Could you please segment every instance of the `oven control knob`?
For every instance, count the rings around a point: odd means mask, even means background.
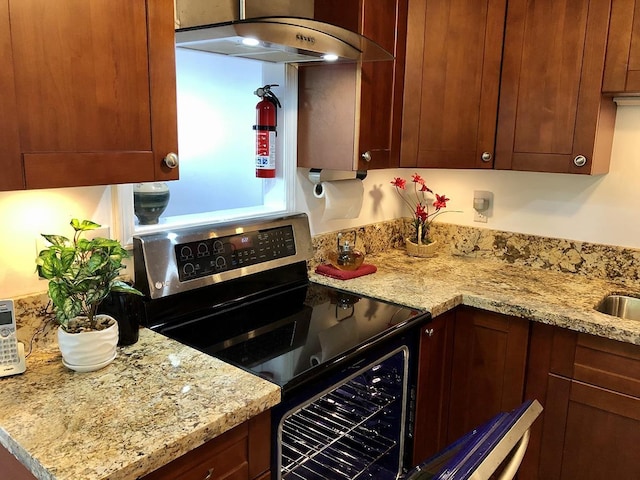
[[[159,281],[155,283],[155,287],[158,291],[159,290],[163,287],[163,283]]]
[[[183,267],[183,272],[186,276],[190,276],[195,274],[195,266],[191,263],[186,263]]]

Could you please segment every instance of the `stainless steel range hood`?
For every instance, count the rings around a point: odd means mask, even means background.
[[[347,62],[393,60],[393,56],[373,41],[352,31],[313,19],[314,0],[176,0],[176,45],[180,47],[276,63],[297,63],[326,61],[325,55],[330,54],[337,56],[337,62]],[[253,40],[254,45],[246,45]]]

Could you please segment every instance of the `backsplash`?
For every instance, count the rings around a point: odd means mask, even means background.
[[[640,249],[635,249],[576,241],[449,224],[440,222],[432,224],[432,237],[441,244],[440,251],[444,253],[448,247],[448,254],[477,257],[518,265],[576,274],[585,276],[622,282],[640,286]],[[379,253],[392,248],[403,248],[405,234],[411,227],[408,219],[397,219],[391,221],[359,227],[355,230],[357,234],[356,247],[366,254]],[[309,265],[313,268],[326,260],[328,252],[336,249],[337,231],[316,236],[313,239],[315,254]],[[344,230],[345,238],[352,238],[352,230]]]
[[[432,225],[432,237],[441,244],[439,251],[443,254],[477,257],[517,265],[563,272],[620,282],[640,289],[640,249],[635,249],[568,240],[449,224],[439,222]],[[411,227],[408,219],[396,219],[390,221],[362,226],[342,231],[344,238],[353,241],[354,231],[356,235],[356,248],[370,255],[397,248],[404,248],[404,239]],[[18,336],[20,340],[28,344],[36,330],[44,328],[46,335],[37,335],[34,341],[47,346],[54,340],[55,324],[42,321],[52,316],[47,312],[48,296],[44,293],[15,299],[16,314],[18,325]],[[309,267],[314,268],[319,264],[327,262],[328,253],[337,249],[337,231],[313,236],[314,257],[309,261]]]

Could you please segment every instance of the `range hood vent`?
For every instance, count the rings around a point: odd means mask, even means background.
[[[176,0],[176,45],[180,47],[276,63],[300,63],[326,61],[326,54],[336,55],[338,62],[378,61],[393,60],[393,55],[371,40],[359,34],[340,27],[313,19],[313,0]],[[253,40],[256,45],[246,45],[247,40]]]

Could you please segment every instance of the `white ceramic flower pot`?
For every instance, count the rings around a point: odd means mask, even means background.
[[[62,361],[65,366],[73,370],[81,372],[95,371],[106,366],[114,360],[116,356],[116,349],[118,341],[118,324],[114,321],[113,325],[106,329],[98,331],[89,331],[78,333],[69,333],[58,327],[58,344],[63,357]]]

